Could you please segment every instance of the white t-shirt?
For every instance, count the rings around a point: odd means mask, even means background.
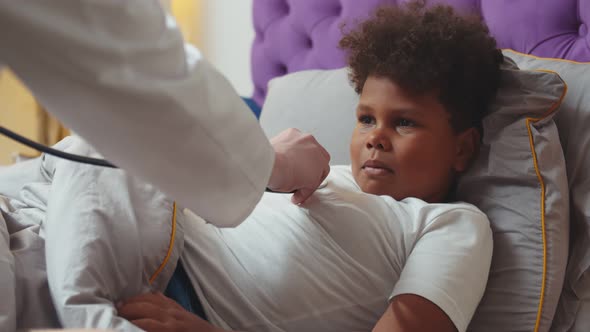
[[[333,166],[326,183],[302,207],[290,203],[291,195],[266,194],[251,215],[236,229],[218,229],[188,212],[185,246],[182,260],[209,318],[214,324],[235,330],[256,331],[370,331],[385,311],[390,300],[396,295],[409,293],[419,295],[438,305],[451,319],[459,331],[465,331],[484,292],[492,256],[492,235],[487,217],[475,207],[466,203],[444,204],[430,204],[418,199],[395,200],[388,196],[379,196],[363,193],[354,181],[349,166]]]

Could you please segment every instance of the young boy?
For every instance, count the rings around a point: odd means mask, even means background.
[[[90,327],[115,328],[131,332],[134,324],[147,331],[370,331],[465,331],[485,288],[492,254],[491,232],[486,216],[473,206],[451,200],[455,176],[466,169],[477,150],[480,121],[499,84],[501,56],[487,30],[477,19],[460,18],[448,7],[425,8],[415,2],[401,8],[385,8],[342,38],[341,46],[349,53],[351,78],[361,96],[357,111],[358,120],[351,142],[352,165],[333,167],[326,183],[302,205],[291,204],[290,195],[266,194],[252,214],[236,229],[218,229],[192,214],[177,212],[172,202],[150,187],[117,171],[59,163],[38,188],[61,194],[39,203],[41,211],[46,204],[50,221],[47,267],[52,298],[62,321],[81,319]],[[210,323],[188,312],[159,293],[129,297],[166,284],[178,255],[198,298]],[[69,143],[79,153],[88,148],[76,141]],[[114,302],[128,299],[115,310]],[[47,303],[49,317],[54,313]]]
[[[458,174],[467,169],[478,148],[481,120],[499,85],[501,55],[487,29],[477,18],[460,18],[451,8],[439,6],[428,9],[415,1],[404,7],[384,8],[345,36],[339,45],[349,53],[350,77],[360,95],[357,119],[350,146],[352,165],[333,167],[326,183],[302,206],[290,205],[288,195],[267,194],[249,218],[236,229],[220,230],[192,218],[186,224],[187,237],[182,262],[212,323],[225,329],[253,331],[465,331],[485,289],[492,253],[492,238],[487,218],[476,207],[460,202],[452,202],[452,188]],[[148,330],[166,331],[165,326],[174,326],[182,330],[197,326],[205,330],[219,330],[186,313],[159,295],[145,295],[128,301],[119,310],[120,314]]]

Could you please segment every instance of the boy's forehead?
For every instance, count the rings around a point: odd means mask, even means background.
[[[371,98],[365,99],[361,98],[356,109],[357,112],[368,113],[372,114],[378,112],[384,114],[399,116],[430,117],[435,116],[439,116],[442,114],[450,117],[450,113],[446,111],[443,105],[437,102],[435,103],[409,103],[404,101],[400,101],[393,98],[390,100],[371,100]]]
[[[360,97],[369,97],[373,98],[377,96],[390,97],[395,98],[410,104],[420,104],[426,101],[437,101],[440,94],[437,89],[433,89],[425,91],[416,91],[416,90],[399,83],[391,78],[379,76],[369,76],[365,82]]]
[[[358,105],[357,110],[362,111],[386,110],[391,112],[403,114],[422,115],[426,116],[430,113],[437,113],[441,111],[450,114],[442,104],[439,98],[439,92],[435,90],[422,93],[415,93],[402,87],[395,81],[385,77],[373,76],[369,76],[366,81],[363,89],[361,92]]]

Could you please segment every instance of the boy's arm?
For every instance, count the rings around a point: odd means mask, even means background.
[[[126,319],[143,330],[149,332],[171,332],[175,331],[188,332],[194,331],[205,332],[232,332],[217,327],[202,319],[196,315],[187,311],[173,300],[165,296],[161,293],[148,293],[136,296],[123,302],[117,304],[118,315]]]
[[[484,292],[490,267],[492,252],[492,236],[488,220],[484,214],[474,209],[458,207],[431,210],[425,218],[429,219],[423,229],[416,234],[418,240],[408,248],[408,255],[399,279],[391,293],[389,306],[374,328],[374,332],[389,331],[401,332],[420,331],[466,331],[469,323]]]
[[[456,327],[443,310],[430,301],[417,295],[411,294],[403,294],[395,297],[373,330],[373,332],[409,331],[434,332],[453,332],[457,331]]]
[[[161,332],[172,331],[186,331],[229,332],[212,325],[193,314],[187,311],[172,300],[159,293],[149,293],[138,296],[118,305],[118,314],[147,332],[156,331]],[[437,332],[453,332],[458,331],[447,315],[433,303],[419,296],[411,294],[403,294],[395,297],[373,330],[373,332],[400,332],[404,331]]]

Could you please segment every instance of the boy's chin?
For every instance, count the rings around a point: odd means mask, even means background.
[[[395,196],[399,196],[390,188],[387,188],[381,184],[382,185],[368,182],[364,182],[364,183],[359,184],[359,186],[364,193],[382,196],[389,196],[397,200],[400,200]]]
[[[364,193],[376,195],[381,196],[389,196],[397,200],[400,200],[406,198],[403,194],[398,191],[393,189],[394,186],[393,181],[395,180],[390,177],[386,178],[377,177],[379,178],[365,176],[362,172],[358,172],[355,177],[355,181],[359,187]]]

